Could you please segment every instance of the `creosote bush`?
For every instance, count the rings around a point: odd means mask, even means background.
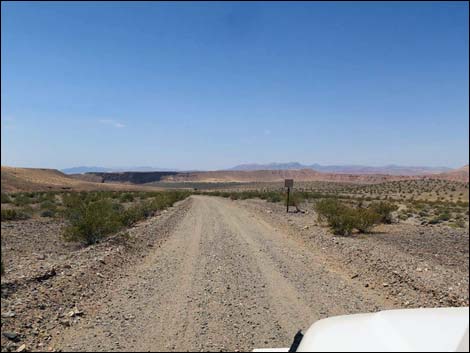
[[[12,201],[9,195],[3,192],[1,192],[1,202],[2,204],[11,203]]]
[[[54,202],[47,199],[40,204],[40,208],[41,212],[40,213],[41,217],[54,217],[57,213],[57,207],[55,203]]]
[[[359,208],[354,210],[355,221],[354,225],[357,230],[361,233],[369,233],[374,226],[380,222],[381,216],[373,210],[369,208]]]
[[[354,229],[361,233],[368,233],[376,224],[380,223],[383,218],[383,216],[378,213],[374,207],[360,207],[356,208],[346,205],[335,199],[323,199],[315,202],[315,211],[317,212],[319,221],[328,223],[334,234],[348,236],[346,235],[351,235]]]
[[[1,221],[26,220],[25,219],[31,218],[31,214],[28,210],[16,209],[2,209],[1,212]]]
[[[397,206],[389,202],[373,202],[369,207],[373,210],[379,215],[380,215],[380,222],[383,223],[387,224],[391,224],[393,220],[392,213],[392,212],[397,210],[398,208]]]
[[[65,239],[71,241],[79,241],[89,245],[94,244],[105,236],[118,230],[121,225],[119,215],[114,209],[113,204],[110,200],[104,199],[106,200],[93,201],[86,203],[84,202],[77,205],[66,210],[65,214],[69,224],[65,230]]]
[[[116,193],[104,192],[80,193],[71,193],[63,195],[62,202],[65,208],[63,214],[69,225],[66,227],[64,236],[66,240],[73,241],[79,241],[89,245],[93,244],[108,235],[117,232],[122,228],[130,226],[141,220],[154,215],[156,211],[165,209],[171,206],[176,202],[185,198],[191,194],[185,191],[169,191],[167,192],[153,192],[138,196],[144,200],[126,209],[120,203],[123,198],[127,201],[134,198],[134,195],[124,197]]]

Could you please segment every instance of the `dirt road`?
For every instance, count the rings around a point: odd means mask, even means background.
[[[119,282],[109,290],[106,302],[96,303],[96,310],[85,315],[80,322],[69,328],[53,342],[54,348],[66,350],[176,351],[225,350],[250,350],[256,347],[270,347],[289,346],[297,329],[306,328],[317,319],[334,315],[383,309],[392,306],[388,301],[343,275],[317,253],[267,223],[233,201],[213,197],[191,196],[190,207],[166,241],[158,248],[153,249],[136,267],[130,268]]]

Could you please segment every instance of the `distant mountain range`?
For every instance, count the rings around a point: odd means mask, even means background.
[[[93,172],[94,173],[118,172],[131,171],[139,172],[162,171],[178,171],[175,169],[171,169],[155,167],[144,166],[124,167],[114,167],[106,168],[108,167],[90,166],[80,166],[78,167],[67,168],[60,170],[65,174],[81,174]]]
[[[324,165],[316,164],[306,165],[296,162],[289,162],[285,163],[253,164],[242,164],[226,170],[241,171],[268,170],[289,170],[312,169],[320,172],[346,174],[377,174],[400,175],[419,175],[443,173],[452,170],[452,168],[444,167],[409,166],[388,165],[375,167],[360,165]]]

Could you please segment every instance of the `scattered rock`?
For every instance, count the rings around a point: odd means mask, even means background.
[[[38,282],[41,282],[51,278],[52,277],[56,276],[57,273],[56,272],[55,268],[53,268],[40,275],[35,278]]]
[[[5,311],[7,312],[2,312],[1,315],[2,318],[11,318],[15,317],[15,312],[11,311]]]
[[[76,307],[70,311],[67,315],[67,316],[71,317],[82,316],[83,314],[83,312],[78,310]]]
[[[17,352],[25,352],[26,350],[26,344],[22,344],[16,351]]]
[[[44,254],[36,254],[36,258],[39,260],[44,260],[46,259],[46,255]]]
[[[3,332],[2,335],[8,339],[15,342],[19,342],[20,340],[20,338],[18,334],[14,332]]]
[[[60,322],[61,325],[68,327],[71,325],[69,320],[67,319],[62,319]]]

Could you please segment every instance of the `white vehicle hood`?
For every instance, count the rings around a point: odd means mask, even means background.
[[[383,311],[371,314],[362,314],[339,316],[321,320],[313,324],[305,333],[296,352],[323,352],[328,351],[359,352],[372,352],[376,351],[389,352],[402,351],[406,352],[415,351],[438,351],[442,352],[469,351],[469,307],[463,308],[413,309]],[[270,351],[281,351],[288,352],[287,347]],[[255,350],[267,352],[268,350]]]

